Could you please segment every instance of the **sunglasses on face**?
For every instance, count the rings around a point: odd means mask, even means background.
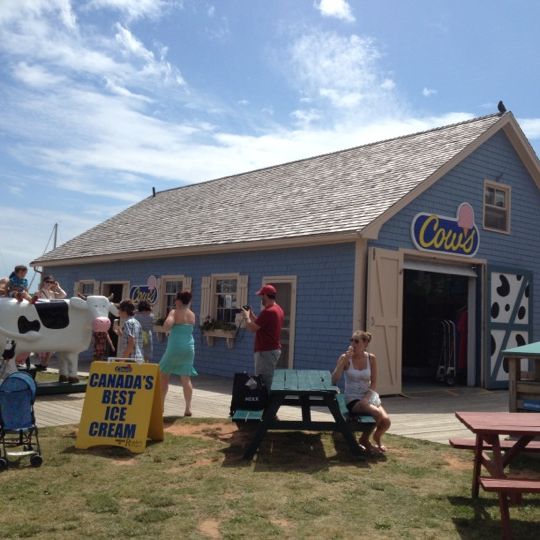
[[[54,284],[54,281],[45,281],[46,284]]]
[[[356,338],[351,338],[350,340],[351,344],[353,342],[357,344],[361,342],[365,342],[367,340],[363,338],[362,339]]]

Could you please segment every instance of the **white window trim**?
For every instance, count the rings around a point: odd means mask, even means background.
[[[74,282],[73,293],[75,297],[80,293],[82,294],[81,286],[91,284],[93,288],[93,295],[99,295],[100,291],[100,282],[92,279],[84,280],[85,279]]]
[[[293,368],[294,361],[295,343],[296,319],[297,289],[297,285],[298,277],[295,275],[286,275],[282,276],[264,276],[262,279],[262,285],[273,284],[279,285],[285,283],[290,284],[291,288],[291,302],[289,316],[289,350],[288,367],[289,369]]]
[[[130,286],[130,282],[122,280],[112,280],[110,281],[102,281],[100,286],[100,290],[102,295],[107,296],[104,292],[104,287],[110,285],[122,285],[122,296],[121,301],[125,300],[129,298]]]
[[[511,186],[492,181],[486,179],[484,182],[482,198],[483,204],[483,226],[484,230],[505,234],[511,234]],[[506,200],[506,205],[505,209],[507,216],[506,223],[508,227],[504,230],[486,226],[486,206],[492,206],[487,204],[485,201],[486,190],[488,187],[505,192]],[[493,206],[495,209],[501,210],[501,208]]]
[[[247,304],[248,294],[247,285],[249,276],[238,273],[224,273],[222,274],[213,274],[203,277],[201,288],[202,292],[200,314],[200,322],[203,323],[208,316],[215,319],[217,314],[217,298],[214,292],[217,280],[226,279],[230,280],[234,278],[237,282],[237,289],[236,293],[237,299],[237,307]]]
[[[166,282],[171,281],[182,281],[182,291],[191,291],[192,287],[192,278],[188,276],[182,275],[163,275],[159,278],[159,282],[158,286],[160,291],[158,303],[156,307],[157,314],[156,318],[166,317],[165,308],[166,310],[166,300],[165,302],[166,294]]]
[[[220,279],[233,279],[237,280],[237,289],[236,293],[237,299],[237,307],[247,304],[248,292],[248,275],[242,275],[238,273],[227,273],[225,274],[213,274],[209,276],[203,276],[201,282],[200,325],[204,322],[207,317],[216,318],[217,312],[217,296],[214,294],[216,281]],[[235,331],[227,332],[209,330],[204,332],[208,346],[214,346],[214,338],[225,338],[226,344],[228,348],[233,348],[236,333]],[[237,313],[234,325],[235,324],[237,328],[241,325],[242,317],[241,313]]]

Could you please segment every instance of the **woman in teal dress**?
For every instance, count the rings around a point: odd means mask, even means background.
[[[191,405],[193,388],[190,377],[198,375],[193,366],[194,362],[194,349],[193,330],[195,323],[195,315],[189,307],[193,295],[188,290],[176,294],[176,307],[170,311],[163,325],[165,330],[170,332],[166,350],[159,364],[161,373],[161,386],[163,405],[163,411],[169,384],[170,375],[180,375],[185,401],[185,409],[184,416],[192,416]]]

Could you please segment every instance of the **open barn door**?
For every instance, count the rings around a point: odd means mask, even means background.
[[[368,259],[367,308],[367,331],[371,333],[373,337],[368,350],[377,356],[378,371],[377,390],[380,394],[399,394],[402,389],[402,317],[403,295],[403,256],[401,252],[370,247]]]

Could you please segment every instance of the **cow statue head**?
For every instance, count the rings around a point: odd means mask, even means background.
[[[76,297],[72,298],[70,302],[72,307],[87,310],[88,316],[92,322],[92,332],[107,332],[110,327],[110,320],[108,316],[109,312],[116,316],[118,315],[118,311],[115,305],[110,302],[105,296],[88,296],[85,300]]]

